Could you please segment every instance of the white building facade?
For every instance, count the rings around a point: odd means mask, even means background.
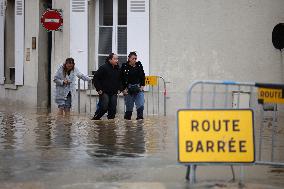
[[[274,48],[271,41],[273,27],[279,23],[284,23],[284,0],[242,0],[238,1],[230,0],[181,0],[177,1],[163,0],[43,0],[0,0],[0,97],[1,103],[16,104],[36,108],[55,107],[53,96],[54,85],[52,79],[58,65],[63,63],[67,57],[73,57],[79,70],[86,74],[90,74],[103,64],[106,56],[112,52],[118,54],[120,63],[125,62],[129,51],[136,51],[139,59],[143,64],[146,75],[158,75],[164,77],[168,82],[168,114],[175,114],[176,110],[185,107],[186,101],[186,92],[190,83],[195,80],[227,80],[284,83],[284,73],[283,52]],[[61,9],[63,17],[63,26],[62,31],[47,32],[40,23],[41,14],[48,8]]]

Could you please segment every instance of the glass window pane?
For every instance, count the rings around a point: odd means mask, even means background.
[[[118,48],[118,54],[127,54],[127,28],[125,27],[118,27],[117,32],[118,42],[117,46],[118,44],[117,50]]]
[[[99,30],[99,48],[98,50],[99,54],[110,54],[112,51],[112,27],[100,27]]]
[[[120,56],[118,57],[119,63],[120,68],[122,64],[127,62],[127,56]]]
[[[119,56],[118,58],[120,68],[122,64],[127,62],[127,56]],[[107,56],[99,56],[98,59],[98,65],[100,66],[104,64],[106,60]]]
[[[99,24],[101,25],[108,26],[112,26],[113,24],[113,0],[100,0],[99,3],[100,7],[99,8]]]
[[[104,64],[107,57],[108,56],[98,56],[98,65],[99,67]]]
[[[127,0],[118,0],[118,25],[127,25]]]

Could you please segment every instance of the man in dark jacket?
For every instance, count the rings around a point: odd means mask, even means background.
[[[121,87],[120,76],[120,71],[118,63],[118,57],[116,54],[112,53],[106,58],[106,60],[105,64],[99,67],[94,76],[94,83],[97,93],[98,91],[99,97],[99,107],[94,116],[91,120],[100,120],[103,115],[107,112],[108,112],[107,118],[109,119],[113,119],[115,118],[117,102],[117,96],[118,92]]]
[[[144,94],[145,78],[145,74],[143,68],[143,67],[140,61],[137,61],[137,56],[136,52],[131,52],[128,56],[128,61],[122,65],[121,70],[122,89],[123,91],[125,102],[126,107],[126,111],[124,115],[124,119],[129,120],[131,119],[133,109],[134,105],[135,104],[137,112],[137,120],[143,119],[144,101]]]

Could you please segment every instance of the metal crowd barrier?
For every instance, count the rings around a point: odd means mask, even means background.
[[[195,81],[190,86],[187,95],[187,109],[252,109],[254,112],[254,124],[255,122],[254,136],[259,140],[256,139],[256,158],[255,164],[259,164],[280,166],[284,166],[284,156],[280,156],[284,154],[284,144],[279,144],[279,135],[283,134],[284,128],[284,108],[283,104],[262,102],[258,98],[258,88],[260,87],[273,89],[274,88],[282,90],[282,98],[284,98],[284,84],[271,84],[248,82],[220,81]],[[193,183],[196,181],[196,172],[197,164],[191,164],[187,166],[186,179]],[[241,165],[241,167],[241,181],[244,173]],[[231,163],[233,178],[233,180],[235,177],[234,171]],[[275,156],[276,150],[278,153],[278,160]],[[266,154],[262,151],[266,149]]]
[[[166,83],[164,78],[160,76],[146,76],[146,82],[145,90],[144,95],[145,93],[144,99],[145,97],[144,111],[146,115],[162,115],[166,116],[167,108],[166,104],[167,94]],[[93,114],[94,114],[98,100],[99,100],[98,95],[93,85],[92,80],[88,82],[83,81],[83,82],[79,79],[78,80],[78,113],[82,113],[81,112],[82,105],[84,109],[84,113],[90,112],[88,113]],[[125,109],[123,94],[122,96],[121,92],[118,96],[117,108],[117,112],[119,113],[123,113]],[[87,103],[86,99],[84,104],[82,104],[83,99],[81,94],[82,90],[88,97],[88,103]],[[93,78],[93,75],[89,75],[90,78]],[[83,84],[83,88],[81,85]],[[89,110],[86,109],[89,108]]]
[[[81,113],[81,109],[82,99],[81,92],[84,91],[84,93],[88,95],[90,97],[88,98],[89,104],[89,108],[90,108],[89,112],[91,112],[92,103],[91,98],[91,91],[93,87],[93,85],[92,81],[93,75],[89,75],[89,79],[90,78],[92,79],[89,81],[81,81],[80,77],[78,80],[77,86],[79,87],[77,87],[78,95],[78,103],[77,107],[79,115]],[[87,113],[87,102],[85,99],[84,108],[84,113]],[[82,84],[83,86],[83,87],[81,86]]]
[[[167,91],[166,86],[166,82],[164,78],[160,76],[146,76],[146,80],[145,85],[146,85],[145,96],[145,104],[146,114],[149,115],[160,115],[162,112],[165,117],[166,115],[166,110],[167,106],[166,105]],[[164,107],[163,108],[163,111],[161,112],[160,113],[161,109],[160,106]]]

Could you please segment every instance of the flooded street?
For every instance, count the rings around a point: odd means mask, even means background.
[[[186,167],[177,163],[176,122],[176,117],[149,116],[143,121],[123,121],[121,114],[113,121],[91,121],[89,115],[72,115],[68,117],[59,117],[53,113],[49,114],[38,113],[31,111],[26,111],[1,107],[0,112],[0,188],[41,188],[45,189],[54,188],[62,188],[66,189],[81,188],[157,188],[238,188],[238,182],[231,183],[232,174],[229,166],[200,166],[197,170],[197,184],[191,187],[185,179]],[[245,167],[244,180],[245,188],[284,188],[284,168],[268,166],[251,165]],[[282,138],[280,147],[283,153],[284,143],[284,129],[280,130]],[[236,178],[239,179],[240,166],[235,166]],[[278,154],[282,159],[284,154]]]

